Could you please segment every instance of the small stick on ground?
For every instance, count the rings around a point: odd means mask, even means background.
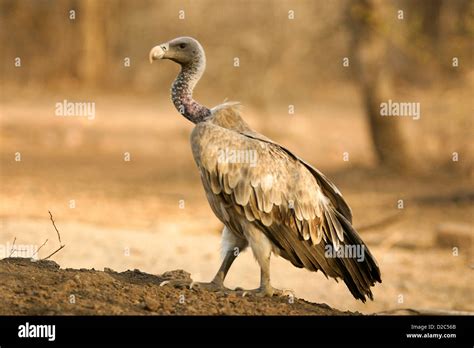
[[[55,222],[53,218],[52,214],[49,210],[48,212],[50,216],[50,220],[52,221],[53,226],[55,229],[57,233],[60,245],[62,245],[61,240],[60,234],[55,224]]]
[[[40,260],[46,260],[53,256],[54,255],[58,252],[65,247],[65,245],[61,245],[59,248],[52,253],[46,257]]]
[[[16,237],[14,237],[14,238],[11,250],[9,257],[10,257],[14,254],[12,253],[17,249],[14,249],[15,244],[16,240]]]
[[[46,239],[44,243],[32,254],[31,258],[33,258],[41,249],[48,241],[48,239]]]
[[[41,260],[47,260],[58,252],[66,246],[62,244],[61,240],[60,233],[55,224],[55,222],[52,215],[50,211],[48,211],[49,215],[50,215],[50,219],[57,234],[60,246],[60,247],[53,252],[49,255]]]

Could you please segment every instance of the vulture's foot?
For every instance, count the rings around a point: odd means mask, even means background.
[[[192,283],[192,281],[190,280],[176,279],[172,280],[167,280],[160,283],[160,286],[171,286],[180,289],[186,288],[190,288],[190,286]]]
[[[210,282],[192,282],[190,285],[190,289],[203,289],[212,292],[216,292],[229,293],[233,290],[231,290],[225,287],[222,283],[212,281]]]
[[[231,290],[223,286],[223,284],[216,282],[197,282],[186,280],[169,280],[161,282],[160,286],[168,285],[181,289],[185,288],[194,289],[201,289],[213,292],[231,293]]]
[[[277,289],[272,287],[273,286],[268,286],[266,287],[262,287],[255,289],[249,290],[245,290],[240,288],[236,288],[235,291],[240,295],[243,297],[247,296],[264,297],[271,297],[275,296],[282,297],[295,297],[294,295],[294,291],[290,289],[284,290]]]

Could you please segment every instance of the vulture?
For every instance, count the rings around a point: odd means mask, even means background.
[[[196,39],[189,37],[180,37],[153,47],[149,54],[150,64],[155,60],[170,59],[182,67],[171,87],[171,99],[178,112],[195,125],[190,137],[193,156],[199,170],[203,186],[212,211],[224,225],[222,233],[222,263],[211,283],[198,283],[198,286],[214,291],[225,291],[224,280],[235,258],[249,245],[261,269],[259,288],[244,293],[259,296],[269,296],[286,294],[281,290],[273,288],[270,282],[270,258],[272,254],[283,257],[297,267],[316,272],[320,271],[327,277],[342,280],[355,298],[365,302],[367,297],[373,300],[371,288],[377,282],[381,282],[381,274],[377,262],[352,225],[352,212],[338,188],[321,172],[283,146],[253,130],[241,116],[238,102],[226,102],[210,109],[193,99],[193,90],[205,71],[206,59],[204,49]],[[358,251],[356,258],[354,251]]]

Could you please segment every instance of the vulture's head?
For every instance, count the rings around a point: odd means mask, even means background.
[[[154,60],[163,59],[169,59],[176,62],[182,66],[186,66],[192,64],[201,64],[205,62],[204,50],[198,41],[190,37],[180,37],[156,46],[152,48],[149,54],[149,59],[151,64]]]

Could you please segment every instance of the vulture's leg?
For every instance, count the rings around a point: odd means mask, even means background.
[[[274,289],[271,284],[270,279],[270,270],[271,246],[268,240],[268,244],[260,240],[259,245],[255,246],[251,244],[254,254],[259,264],[261,270],[260,279],[260,287],[254,290],[246,291],[249,293],[259,296],[272,296],[276,293],[279,293],[278,289]]]
[[[252,290],[240,290],[243,296],[249,295],[262,296],[270,296],[277,295],[279,296],[291,294],[294,292],[290,290],[280,290],[272,287],[270,280],[270,259],[273,248],[272,244],[268,238],[266,237],[264,233],[254,228],[249,228],[246,236],[249,241],[250,246],[261,270],[260,287]]]
[[[223,284],[225,278],[234,260],[236,259],[237,255],[235,255],[233,251],[228,251],[224,257],[224,259],[218,271],[211,282],[194,282],[190,284],[190,288],[198,288],[216,292],[221,291],[229,291],[229,289],[225,288]]]
[[[211,282],[194,282],[179,280],[171,280],[163,282],[161,285],[170,285],[179,288],[187,287],[194,288],[199,288],[217,292],[218,291],[230,292],[230,290],[224,287],[223,282],[232,264],[242,250],[243,251],[248,245],[248,242],[244,239],[238,237],[229,231],[227,227],[224,227],[222,234],[222,253],[224,256],[222,263],[219,269]]]
[[[229,291],[229,289],[225,288],[223,284],[226,276],[232,264],[239,254],[241,252],[248,246],[248,242],[244,239],[237,236],[233,233],[225,226],[222,233],[222,253],[224,257],[221,265],[219,269],[211,282],[193,282],[192,287],[204,288],[210,291]]]

